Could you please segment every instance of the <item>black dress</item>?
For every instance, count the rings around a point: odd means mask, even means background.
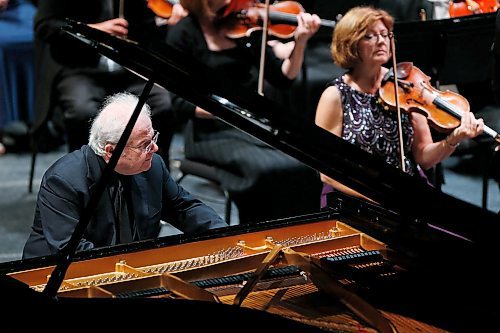
[[[290,216],[319,210],[318,199],[321,186],[317,172],[285,154],[246,134],[215,119],[201,119],[193,117],[186,129],[185,153],[186,157],[213,165],[217,168],[217,173],[222,186],[230,192],[239,210],[240,224]],[[260,38],[239,41],[236,48],[215,52],[209,50],[200,27],[195,18],[188,16],[171,28],[167,37],[167,43],[189,54],[193,54],[197,60],[215,69],[222,77],[226,77],[252,90],[256,90],[256,70],[259,64],[260,50]],[[275,57],[272,51],[269,47],[266,56],[265,78],[274,86],[285,88],[290,86],[292,82],[281,73],[282,60]],[[194,113],[195,106],[182,99],[173,97],[174,110]]]
[[[397,120],[397,112],[384,110],[384,105],[380,104],[378,95],[369,94],[356,90],[344,82],[345,76],[340,76],[329,83],[329,86],[335,86],[339,91],[341,96],[343,113],[343,124],[341,137],[348,142],[359,147],[365,151],[380,158],[393,167],[400,168],[400,153]],[[414,131],[408,114],[402,114],[403,141],[405,160],[405,169],[408,174],[420,177],[427,182],[427,179],[413,158],[411,149],[414,139]],[[326,195],[334,190],[332,186],[324,183],[321,199],[321,206],[326,205]]]

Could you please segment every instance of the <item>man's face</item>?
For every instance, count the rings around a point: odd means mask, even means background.
[[[155,134],[150,119],[144,117],[140,117],[135,126],[116,166],[115,171],[120,174],[127,175],[132,175],[141,173],[150,169],[152,160],[153,154],[159,150],[154,139]],[[113,152],[116,145],[110,144]]]

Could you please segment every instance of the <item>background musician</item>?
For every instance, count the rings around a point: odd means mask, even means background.
[[[248,135],[223,123],[204,110],[179,98],[174,98],[174,108],[178,111],[189,110],[195,117],[188,123],[185,140],[185,153],[186,157],[215,166],[222,187],[229,191],[238,208],[240,223],[247,223],[294,215],[319,209],[319,205],[313,199],[318,196],[320,185],[316,172],[296,160]],[[226,0],[213,1],[203,0],[181,0],[181,4],[190,14],[170,29],[167,38],[167,43],[190,55],[194,54],[196,59],[215,69],[220,76],[239,83],[248,89],[257,90],[257,72],[259,67],[261,34],[252,34],[250,38],[238,39],[231,39],[226,36],[231,26],[222,25],[223,20],[219,15],[230,2]],[[319,29],[320,21],[318,16],[305,13],[297,15],[298,25],[294,35],[294,47],[289,57],[282,59],[276,56],[269,45],[266,50],[264,78],[275,87],[288,88],[300,72],[307,40]]]
[[[158,134],[153,130],[150,107],[145,104],[117,164],[106,189],[103,194],[78,247],[78,251],[139,240],[156,238],[160,230],[160,219],[167,221],[184,232],[195,232],[227,226],[215,211],[190,195],[171,178],[164,162],[156,153]],[[118,141],[138,101],[136,96],[125,93],[120,93],[107,98],[99,115],[93,120],[88,144],[56,161],[45,173],[38,196],[35,215],[31,234],[24,248],[23,259],[57,253],[67,244],[84,209],[88,204],[93,188],[102,175],[105,165],[109,162]]]
[[[33,129],[42,131],[44,123],[50,118],[65,131],[70,151],[77,149],[87,142],[90,121],[96,114],[101,102],[107,95],[122,91],[128,91],[139,95],[145,83],[142,79],[124,69],[120,66],[66,35],[60,28],[65,24],[64,19],[68,18],[85,23],[92,27],[114,35],[126,37],[147,45],[164,38],[164,32],[156,27],[154,14],[147,6],[147,2],[143,0],[91,0],[79,2],[60,0],[45,0],[39,2],[35,22],[36,82],[36,121]],[[174,130],[174,115],[171,108],[171,98],[169,92],[155,85],[147,102],[151,105],[154,125],[163,133],[158,143],[160,148],[159,153],[168,164],[168,151]]]
[[[22,150],[22,136],[27,134],[27,125],[33,118],[33,65],[32,61],[33,55],[33,18],[36,8],[27,0],[0,0],[0,156],[8,150],[14,152]]]
[[[400,164],[397,122],[397,112],[385,110],[378,98],[378,93],[388,69],[382,66],[391,58],[391,44],[393,19],[387,12],[369,7],[357,7],[352,9],[338,22],[333,35],[331,54],[336,64],[347,70],[345,74],[333,80],[323,93],[318,104],[316,116],[316,124],[370,153],[381,157],[389,164],[396,167]],[[473,112],[464,112],[460,126],[453,130],[444,140],[433,142],[430,129],[426,117],[419,113],[413,112],[409,114],[402,113],[402,122],[406,172],[412,175],[421,175],[420,168],[428,169],[448,157],[459,143],[482,133],[484,125],[482,119],[475,119]],[[321,179],[325,184],[323,194],[331,191],[332,187],[353,195],[360,195],[322,174]]]

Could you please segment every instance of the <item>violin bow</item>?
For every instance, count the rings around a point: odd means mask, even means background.
[[[395,89],[395,104],[397,113],[399,141],[400,155],[400,164],[402,172],[406,172],[403,139],[402,128],[402,123],[401,110],[399,104],[398,82],[397,73],[396,53],[395,50],[395,40],[394,35],[391,39],[392,62],[393,64],[394,85]]]
[[[263,22],[263,30],[261,46],[260,62],[258,82],[258,93],[262,96],[264,96],[263,90],[264,82],[265,52],[267,44],[268,28],[269,19],[270,5],[270,0],[265,0],[265,16]]]
[[[120,0],[119,2],[119,6],[118,17],[120,18],[124,18],[124,0]]]

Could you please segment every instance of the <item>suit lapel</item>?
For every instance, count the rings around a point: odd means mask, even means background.
[[[140,240],[147,238],[148,232],[149,223],[143,223],[149,215],[149,207],[148,203],[151,200],[149,191],[147,191],[147,184],[145,179],[143,175],[139,174],[140,175],[132,176],[130,180],[132,205],[133,204],[135,226]]]
[[[96,212],[92,218],[89,227],[92,227],[92,221],[95,221],[95,225],[112,224],[106,229],[111,230],[115,230],[114,224],[115,222],[114,211],[110,191],[109,181],[102,195],[96,208]],[[87,178],[89,185],[89,194],[92,195],[96,184],[102,175],[102,172],[106,165],[105,161],[101,157],[97,156],[88,145],[81,149],[83,150],[87,164]],[[111,245],[115,244],[115,240],[116,238],[114,232],[109,234],[108,243],[107,245]]]

